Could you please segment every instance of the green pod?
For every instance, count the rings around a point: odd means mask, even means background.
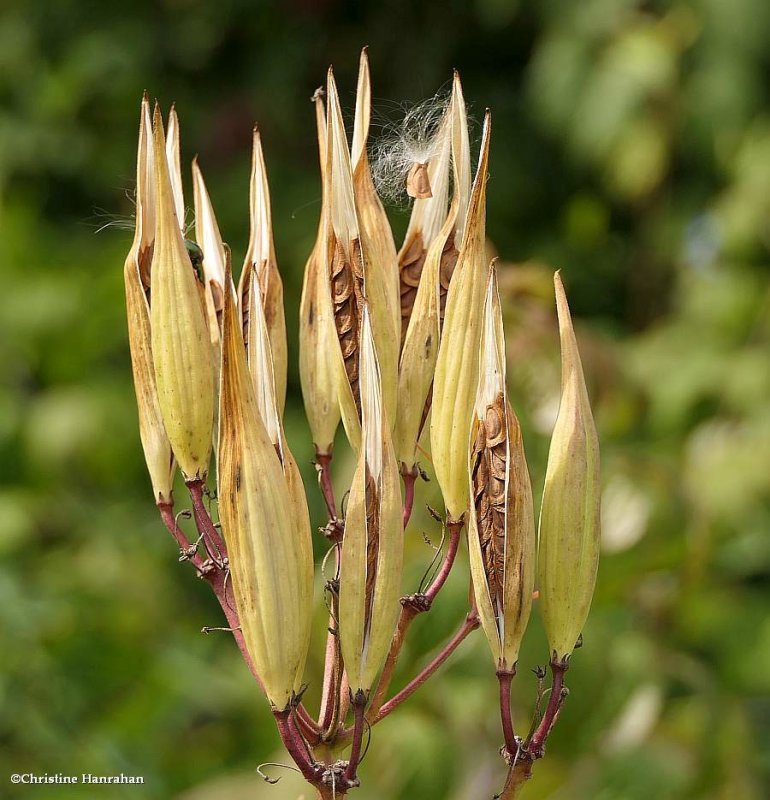
[[[540,589],[540,604],[552,658],[558,662],[569,658],[581,633],[589,611],[596,581],[600,543],[600,496],[599,445],[568,305],[560,275],[556,272],[554,279],[560,333],[562,374],[560,406],[550,446],[539,528],[538,580]]]
[[[354,696],[359,689],[367,696],[387,655],[400,612],[401,577],[403,558],[403,530],[399,473],[392,444],[380,387],[380,377],[368,309],[365,305],[362,318],[361,367],[362,440],[348,500],[340,569],[339,626],[340,643],[351,690]]]
[[[140,437],[156,503],[171,503],[175,466],[170,444],[166,434],[157,394],[152,354],[150,314],[148,295],[150,262],[155,233],[155,190],[152,166],[152,130],[148,99],[145,95],[142,103],[137,162],[136,215],[135,237],[124,266],[124,277],[130,352],[139,419]]]
[[[217,471],[220,519],[228,550],[234,596],[247,649],[272,705],[281,711],[287,708],[298,685],[307,654],[312,606],[312,569],[310,557],[309,520],[300,500],[301,485],[294,461],[286,451],[280,452],[268,432],[247,364],[240,322],[231,292],[227,292],[224,301]],[[274,406],[271,412],[274,421],[277,412]]]
[[[449,515],[457,520],[468,509],[469,491],[467,460],[469,439],[479,371],[479,350],[487,272],[485,245],[486,189],[491,128],[491,116],[488,110],[485,119],[479,164],[473,186],[463,238],[457,263],[449,289],[436,366],[432,399],[431,446],[435,471]]]
[[[204,307],[203,288],[193,267],[182,236],[175,206],[166,155],[162,118],[156,106],[153,123],[153,140],[156,195],[156,227],[151,269],[151,342],[159,405],[172,450],[186,479],[204,478],[208,470],[214,421],[214,367],[208,323]]]

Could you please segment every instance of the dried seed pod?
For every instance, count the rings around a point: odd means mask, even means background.
[[[434,154],[425,168],[426,177],[432,191],[426,197],[415,199],[403,245],[398,255],[399,277],[401,340],[402,350],[415,301],[428,249],[440,232],[447,217],[449,192],[449,177],[451,157],[451,123],[452,105],[451,100],[436,134],[437,143],[430,149]]]
[[[217,474],[220,517],[229,555],[234,594],[246,646],[272,705],[281,710],[287,708],[298,685],[308,648],[312,593],[312,568],[308,570],[309,540],[309,519],[299,500],[300,486],[296,466],[284,450],[282,461],[263,420],[246,360],[240,322],[231,293],[227,292],[224,300]],[[278,416],[274,406],[271,414]]]
[[[134,240],[125,263],[124,272],[130,353],[138,408],[140,436],[156,502],[167,503],[171,501],[174,471],[174,460],[163,422],[157,394],[152,355],[149,299],[150,269],[155,232],[155,189],[152,162],[153,155],[152,130],[148,99],[146,94],[142,101],[137,162],[136,223]]]
[[[340,418],[338,395],[338,359],[336,355],[337,344],[331,300],[327,283],[328,265],[326,257],[324,218],[322,213],[315,245],[305,267],[300,310],[299,361],[300,378],[306,414],[317,453],[326,454],[331,452],[335,434]],[[321,169],[323,174],[326,155],[326,117],[320,89],[314,98]]]
[[[364,301],[364,259],[354,196],[350,158],[335,80],[330,68],[327,83],[327,153],[324,165],[324,187],[323,194],[326,241],[326,261],[328,265],[328,283],[338,346],[336,350],[338,362],[338,396],[343,424],[349,441],[354,450],[358,449],[360,438],[359,348],[360,342],[361,308]]]
[[[154,166],[156,191],[156,229],[151,268],[151,341],[158,398],[166,432],[181,470],[187,479],[204,477],[208,470],[214,419],[214,366],[208,327],[203,300],[203,288],[190,260],[181,232],[175,207],[167,162],[162,118],[156,106],[153,123]]]
[[[360,690],[367,694],[388,652],[400,611],[400,584],[403,556],[403,532],[399,475],[380,387],[380,377],[368,306],[363,309],[361,348],[361,366],[362,441],[347,506],[340,575],[339,622],[340,644],[352,694]]]
[[[450,285],[435,372],[432,400],[431,442],[434,465],[448,513],[458,519],[468,508],[469,494],[467,467],[467,450],[479,371],[479,348],[487,272],[485,250],[486,187],[491,127],[491,114],[486,112],[479,163],[469,205],[468,218],[454,276]]]
[[[398,365],[400,346],[401,319],[399,296],[399,279],[397,254],[389,221],[374,185],[367,150],[371,104],[371,84],[367,53],[365,47],[361,54],[356,101],[355,120],[351,153],[354,196],[364,262],[364,295],[369,306],[382,381],[383,400],[391,427],[396,423]]]
[[[222,238],[213,208],[198,161],[197,156],[192,163],[193,176],[196,240],[203,254],[202,263],[205,291],[205,300],[211,341],[217,353],[219,345],[222,309],[224,304],[226,248]],[[233,292],[232,286],[228,289]]]
[[[495,265],[490,270],[484,309],[484,319],[480,355],[480,368],[470,446],[470,474],[471,496],[468,530],[470,562],[477,609],[497,668],[508,671],[515,667],[521,642],[530,616],[535,568],[535,529],[531,487],[519,423],[508,400],[505,381],[505,347]]]
[[[600,545],[600,496],[599,445],[568,305],[559,272],[554,277],[562,356],[562,382],[560,406],[551,441],[540,517],[538,577],[542,612],[552,658],[561,662],[569,657],[580,635],[589,611],[595,585]]]
[[[269,334],[275,373],[276,391],[281,417],[285,406],[287,371],[287,346],[283,296],[283,283],[277,266],[273,238],[269,187],[259,131],[255,126],[253,137],[253,152],[250,191],[250,240],[238,287],[244,330],[248,330],[250,315],[250,299],[253,295],[250,288],[252,281],[256,280],[260,288],[260,295]]]
[[[463,175],[470,170],[459,163],[463,158],[469,162],[465,108],[459,76],[455,74],[452,94],[443,125],[438,131],[445,137],[434,149],[436,155],[431,164],[435,189],[433,200],[422,202],[416,200],[400,257],[402,314],[409,313],[399,368],[399,410],[394,437],[398,460],[410,471],[414,469],[416,449],[432,403],[432,387],[447,291],[459,255],[455,243],[461,219],[467,214],[467,193],[463,188]],[[440,219],[441,209],[445,208],[448,191],[448,172],[450,161],[453,165],[454,191],[451,208],[442,225]],[[411,284],[419,271],[419,278],[413,308],[410,303]],[[431,244],[423,256],[423,243],[426,239]],[[442,226],[436,233],[436,224]]]

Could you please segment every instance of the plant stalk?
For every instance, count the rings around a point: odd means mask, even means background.
[[[410,470],[402,461],[401,466],[401,473],[404,485],[405,495],[403,513],[403,529],[405,530],[411,517],[414,503],[415,489],[415,483],[419,473],[416,465]]]
[[[511,707],[511,688],[512,680],[515,675],[515,668],[511,670],[501,669],[496,672],[499,683],[499,693],[501,721],[506,751],[512,759],[515,757],[518,749],[513,726]]]
[[[443,562],[433,581],[425,592],[401,598],[402,608],[393,639],[374,694],[367,713],[367,718],[371,723],[375,720],[387,694],[407,632],[412,622],[418,614],[428,611],[436,597],[445,584],[455,562],[464,521],[464,516],[457,520],[446,520],[449,531],[449,541]]]

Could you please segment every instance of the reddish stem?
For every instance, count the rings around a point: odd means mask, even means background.
[[[319,784],[325,768],[312,760],[296,729],[290,722],[291,707],[281,711],[273,709],[277,727],[282,740],[287,751],[305,779],[312,784]]]
[[[186,482],[192,501],[194,518],[199,531],[203,537],[210,556],[221,569],[223,566],[224,560],[227,556],[227,551],[225,543],[219,532],[216,528],[205,506],[203,498],[205,484],[202,479],[193,479]]]
[[[464,515],[457,520],[447,519],[447,524],[450,534],[447,550],[444,560],[440,569],[433,581],[424,594],[430,604],[431,604],[445,583],[452,569],[459,547],[460,537],[464,523]]]
[[[511,757],[515,756],[518,749],[514,731],[511,709],[511,688],[512,680],[515,674],[515,670],[500,670],[496,671],[499,683],[499,692],[501,720],[506,750]]]
[[[360,761],[365,719],[365,695],[359,690],[353,700],[354,723],[352,737],[352,745],[351,752],[345,774],[346,781],[351,785],[356,785],[357,781],[357,769]]]
[[[337,518],[336,504],[331,476],[331,470],[332,452],[323,453],[316,450],[316,455],[315,459],[318,470],[319,485],[325,502],[330,521]]]
[[[543,755],[545,743],[556,722],[564,700],[568,692],[564,686],[564,678],[568,665],[567,661],[560,662],[551,660],[552,682],[551,692],[546,710],[535,732],[526,745],[527,752],[534,758],[539,758]]]
[[[332,736],[339,720],[340,696],[343,666],[338,627],[338,613],[339,597],[335,585],[330,589],[331,597],[331,609],[329,617],[329,630],[327,638],[321,705],[319,717],[319,726],[322,738],[327,739]],[[338,543],[335,547],[335,582],[339,573],[340,553],[340,547]]]
[[[383,719],[391,713],[425,683],[449,657],[469,634],[479,626],[479,618],[474,610],[468,614],[462,626],[434,659],[397,694],[383,705],[371,722],[375,724]]]
[[[204,560],[193,545],[189,541],[178,523],[173,511],[173,503],[160,501],[157,505],[163,522],[179,546],[180,554],[185,560],[189,560],[200,572],[203,567]]]
[[[425,592],[402,598],[402,609],[394,636],[376,689],[371,702],[367,715],[370,722],[375,719],[383,703],[395,670],[396,665],[410,625],[418,614],[428,611],[439,592],[445,583],[451,571],[457,555],[463,523],[463,517],[458,520],[448,520],[447,525],[450,531],[450,536],[446,554],[439,571],[433,581]]]
[[[321,742],[321,732],[319,726],[311,716],[303,704],[299,703],[296,708],[296,722],[302,736],[314,747]]]
[[[564,676],[568,666],[568,661],[559,662],[551,660],[552,682],[551,692],[546,710],[537,728],[528,741],[523,743],[516,753],[514,759],[508,759],[511,764],[505,787],[500,796],[501,800],[514,800],[519,794],[522,787],[531,776],[534,762],[544,755],[546,741],[556,722],[568,691],[564,686]]]
[[[403,527],[405,530],[412,514],[414,501],[415,489],[415,483],[419,473],[415,465],[411,470],[402,461],[401,466],[401,473],[403,480],[405,491],[405,495],[403,513]]]

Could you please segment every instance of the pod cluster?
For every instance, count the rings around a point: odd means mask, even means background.
[[[414,204],[404,242],[397,247],[373,177],[369,156],[371,82],[366,52],[362,53],[352,136],[349,142],[333,72],[314,99],[322,188],[322,207],[315,244],[306,264],[300,310],[299,369],[304,403],[316,452],[330,457],[340,420],[357,461],[344,518],[339,581],[339,637],[350,690],[368,695],[388,653],[399,615],[404,534],[400,474],[415,473],[418,451],[429,449],[449,519],[466,522],[475,604],[498,669],[514,669],[537,583],[552,659],[567,660],[585,622],[594,588],[599,544],[599,452],[579,354],[561,279],[554,276],[563,362],[561,404],[552,439],[538,532],[520,426],[506,387],[506,356],[496,267],[489,259],[485,224],[492,123],[487,111],[474,177],[462,87],[458,76],[432,131],[429,160],[413,164],[402,178]],[[194,242],[187,239],[178,120],[173,108],[166,127],[145,96],[141,110],[137,169],[136,234],[124,269],[131,355],[143,448],[157,503],[169,503],[177,465],[185,481],[205,481],[214,452],[219,510],[235,600],[248,652],[275,709],[285,709],[299,690],[309,643],[313,596],[313,559],[306,493],[283,431],[287,365],[283,288],[273,241],[270,195],[260,132],[255,128],[249,200],[250,239],[239,280],[234,283],[230,249],[223,240],[199,162],[193,162]]]

